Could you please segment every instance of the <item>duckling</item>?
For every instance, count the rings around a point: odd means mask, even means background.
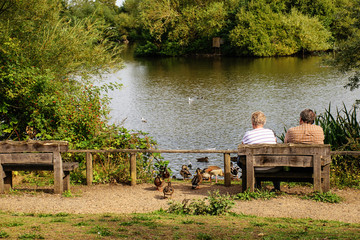
[[[156,186],[158,191],[161,191],[162,189],[163,182],[160,177],[159,175],[155,177],[154,182],[155,186]]]
[[[205,168],[205,172],[210,174],[210,183],[211,181],[211,176],[215,176],[216,182],[217,184],[217,176],[224,176],[223,172],[221,168],[217,166],[209,166],[206,170]]]
[[[174,193],[174,188],[171,186],[171,182],[168,182],[168,185],[163,189],[164,197],[165,198],[171,198],[173,193]]]
[[[183,176],[184,181],[185,179],[190,177],[192,175],[189,170],[188,167],[189,166],[183,165],[182,164],[182,169],[180,171],[180,175]]]
[[[202,158],[197,158],[197,161],[200,162],[208,162],[208,157],[200,157]]]
[[[200,168],[197,168],[196,170],[196,174],[193,178],[192,181],[192,189],[198,189],[200,184],[201,183],[203,179]]]

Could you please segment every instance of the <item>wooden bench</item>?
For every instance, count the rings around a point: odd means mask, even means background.
[[[78,167],[78,163],[74,162],[62,162],[61,152],[66,152],[68,149],[68,143],[65,141],[0,141],[0,193],[3,193],[11,188],[13,184],[12,177],[12,171],[35,171],[37,170],[54,171],[54,193],[59,194],[70,189],[70,171],[74,170]]]
[[[315,191],[326,192],[330,190],[330,166],[331,160],[330,145],[294,144],[258,144],[248,145],[240,144],[238,147],[238,155],[243,166],[242,173],[242,190],[244,191],[248,189],[254,192],[255,179],[263,181],[271,181],[304,182],[308,182],[313,183]],[[273,173],[259,173],[254,171],[254,167],[289,167],[288,171],[283,170]]]

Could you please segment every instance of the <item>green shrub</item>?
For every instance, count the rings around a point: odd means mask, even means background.
[[[181,203],[174,201],[169,201],[169,207],[167,212],[172,213],[179,214],[202,215],[222,215],[228,213],[234,204],[233,199],[229,194],[221,195],[218,190],[209,193],[209,197],[205,199],[201,199],[190,201],[189,199],[185,200]]]
[[[301,198],[306,199],[310,199],[321,202],[332,203],[340,203],[342,200],[342,198],[337,195],[333,193],[329,192],[323,193],[315,192]]]
[[[276,196],[275,192],[271,192],[267,190],[262,190],[256,189],[254,192],[250,192],[250,190],[248,190],[242,193],[238,193],[235,197],[236,200],[246,200],[259,199],[268,200],[271,198],[277,197]]]

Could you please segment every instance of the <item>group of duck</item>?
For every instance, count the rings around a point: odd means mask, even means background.
[[[199,189],[201,184],[203,180],[207,180],[211,182],[213,176],[215,176],[215,183],[217,183],[217,176],[224,176],[223,170],[217,166],[209,166],[202,170],[199,168],[196,169],[195,174],[191,181],[191,189]],[[171,184],[170,178],[170,174],[167,168],[163,168],[165,169],[160,169],[159,174],[155,177],[154,182],[155,186],[156,186],[158,191],[162,191],[164,195],[164,198],[171,198],[172,194],[174,193],[174,189]],[[191,169],[191,165],[183,165],[180,171],[180,175],[183,177],[183,180],[189,179],[193,175],[190,173],[189,166]],[[234,167],[231,162],[231,174],[238,179],[239,167]],[[165,180],[169,183],[163,188]],[[208,161],[207,157],[203,158]]]

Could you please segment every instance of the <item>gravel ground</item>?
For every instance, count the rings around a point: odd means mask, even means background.
[[[134,186],[115,184],[109,184],[107,185],[79,186],[72,186],[71,192],[74,197],[65,197],[50,193],[43,189],[39,189],[36,191],[29,192],[18,189],[18,194],[5,194],[0,196],[0,210],[14,212],[39,213],[57,213],[61,212],[82,214],[91,213],[139,213],[150,212],[161,208],[166,209],[168,206],[168,200],[164,198],[162,192],[157,191],[153,184],[141,184]],[[235,201],[236,203],[231,211],[248,215],[271,217],[308,218],[326,220],[333,220],[351,223],[360,223],[360,190],[349,189],[343,190],[332,189],[331,191],[344,199],[341,203],[335,204],[318,202],[300,199],[299,196],[312,191],[310,187],[297,187],[289,188],[286,186],[282,186],[282,191],[288,193],[285,195],[280,195],[276,198],[269,200]],[[185,199],[197,199],[207,197],[209,191],[218,190],[223,194],[228,193],[235,194],[240,192],[240,185],[233,185],[229,188],[222,185],[208,184],[203,184],[200,189],[192,190],[190,182],[174,182],[173,186],[175,190],[172,199],[180,202]]]

